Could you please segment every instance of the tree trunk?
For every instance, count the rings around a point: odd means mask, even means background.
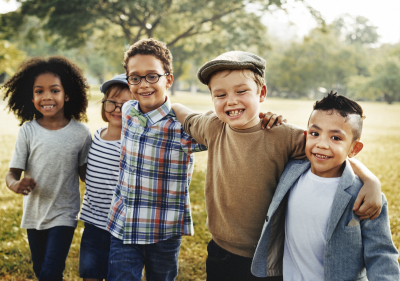
[[[388,104],[392,104],[394,100],[393,96],[389,95],[386,93],[384,93],[384,98],[386,102],[387,100]]]
[[[171,93],[171,96],[174,96],[175,94],[175,92],[177,84],[177,79],[174,79],[174,81],[170,89]]]

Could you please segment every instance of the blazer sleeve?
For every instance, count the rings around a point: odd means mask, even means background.
[[[363,244],[364,248],[364,260],[367,272],[368,281],[400,280],[400,273],[398,259],[399,255],[397,249],[393,243],[391,235],[387,201],[383,193],[382,195],[382,200],[383,204],[381,213],[377,218],[372,221],[368,219],[361,222]]]

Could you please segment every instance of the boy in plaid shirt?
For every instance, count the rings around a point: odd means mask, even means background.
[[[164,43],[151,39],[145,39],[133,44],[125,54],[124,64],[130,89],[136,99],[125,103],[122,108],[122,119],[120,171],[119,178],[114,194],[108,219],[108,230],[112,234],[109,261],[108,280],[141,280],[143,267],[146,266],[146,280],[174,280],[178,272],[178,258],[182,235],[190,235],[194,233],[190,209],[189,188],[194,162],[193,153],[208,149],[204,146],[199,144],[184,131],[171,108],[171,103],[166,94],[173,81],[172,68],[172,56]]]

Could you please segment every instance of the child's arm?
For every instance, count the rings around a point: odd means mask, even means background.
[[[353,207],[353,211],[355,211],[355,214],[359,216],[361,220],[369,218],[372,220],[378,217],[381,211],[382,205],[381,187],[379,179],[366,167],[359,161],[353,158],[348,158],[354,172],[361,180],[364,184],[359,192],[356,200]]]
[[[177,103],[173,103],[175,104],[171,104],[171,107],[173,111],[174,111],[176,116],[178,120],[181,124],[184,124],[184,121],[187,116],[193,113],[194,113],[194,111],[181,104]]]
[[[269,113],[259,113],[259,119],[263,118],[262,125],[262,129],[266,129],[265,128],[269,129],[275,125],[278,126],[282,124],[282,122],[286,123],[288,121],[285,119],[283,119],[282,115],[277,115],[271,112],[267,112]],[[175,103],[171,105],[172,110],[174,111],[177,118],[180,123],[183,124],[186,117],[191,114],[195,112],[179,103]]]
[[[10,168],[6,176],[6,184],[9,189],[18,194],[28,195],[36,186],[37,185],[34,179],[32,178],[25,178],[20,179],[23,170],[22,169]]]
[[[85,183],[85,177],[86,173],[87,163],[85,163],[85,164],[79,167],[78,170],[79,177],[83,183],[84,181]]]

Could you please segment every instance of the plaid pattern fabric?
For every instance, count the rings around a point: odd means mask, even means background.
[[[138,117],[134,116],[134,108],[140,111],[138,101],[129,101],[122,107],[123,117],[123,124],[121,140],[121,147],[120,170],[118,182],[114,192],[111,207],[108,218],[107,228],[113,236],[122,240],[124,244],[146,244],[155,243],[179,235],[193,235],[194,231],[191,217],[189,193],[188,189],[193,169],[194,157],[192,153],[208,149],[204,146],[199,144],[186,133],[171,109],[171,104],[168,98],[165,103],[157,109],[143,115],[148,119],[145,127],[141,126]]]

